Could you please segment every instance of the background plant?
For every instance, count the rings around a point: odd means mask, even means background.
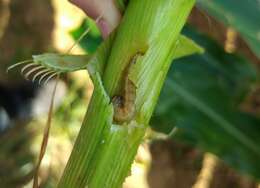
[[[258,144],[258,128],[257,97],[256,93],[257,89],[257,77],[258,73],[254,66],[248,63],[248,55],[247,59],[236,56],[238,55],[224,53],[222,45],[217,45],[209,39],[195,33],[193,29],[189,28],[184,32],[198,42],[206,51],[204,55],[195,56],[180,60],[174,64],[171,70],[173,73],[169,75],[166,85],[152,122],[154,129],[167,133],[171,131],[173,126],[178,126],[178,131],[173,140],[187,143],[198,146],[205,151],[213,152],[230,164],[241,171],[255,177],[259,176],[258,164],[256,162],[259,157],[254,146]],[[68,97],[63,107],[59,111],[58,119],[65,135],[67,130],[75,132],[71,125],[78,125],[82,115],[78,115],[85,111],[81,105],[80,98],[73,88],[70,87],[71,93]],[[234,20],[238,20],[248,24],[257,17],[258,7],[257,1],[250,1],[251,10],[250,16],[245,10],[243,16],[239,8],[236,15],[240,14],[240,17],[233,16]],[[217,10],[227,10],[227,15],[230,15],[234,7],[245,7],[241,2],[230,8],[228,2],[215,1],[210,4],[223,3],[222,8]],[[73,103],[73,114],[70,121],[63,122],[62,113]],[[252,41],[257,42],[257,35],[252,33],[250,27],[244,27],[251,36],[256,37]],[[212,112],[223,120],[224,119],[227,124],[212,118]],[[206,26],[210,28],[209,30],[214,30],[214,22]],[[90,44],[88,39],[81,43],[87,46]],[[67,113],[66,120],[70,117],[71,113]],[[196,120],[201,122],[201,125],[195,124]],[[164,100],[173,97],[177,100]],[[236,44],[239,51],[240,49],[240,44]],[[254,24],[256,32],[258,24]],[[82,110],[76,110],[76,105]],[[89,35],[85,39],[90,38],[93,34]],[[73,98],[78,98],[74,103]],[[178,86],[172,90],[172,86]],[[254,63],[258,61],[253,58]],[[256,15],[251,18],[251,14]],[[229,24],[230,28],[234,24]],[[206,0],[204,5],[208,4]],[[70,81],[67,83],[75,83]],[[235,134],[231,130],[235,130]],[[78,114],[77,119],[75,114]],[[97,34],[94,35],[98,38]],[[245,24],[239,24],[244,26]]]

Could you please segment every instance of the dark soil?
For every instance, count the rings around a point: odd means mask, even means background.
[[[169,140],[167,141],[157,141],[151,144],[150,150],[152,155],[152,162],[150,170],[148,177],[149,186],[152,188],[191,188],[195,183],[201,170],[202,166],[203,153],[194,148],[178,143]],[[241,175],[234,170],[229,167],[222,162],[218,160],[217,165],[213,173],[213,179],[210,183],[210,188],[257,188],[257,183],[248,177]]]
[[[9,4],[10,16],[8,24],[3,32],[3,36],[0,40],[0,84],[6,85],[9,87],[12,85],[9,83],[13,83],[21,82],[21,76],[17,77],[17,72],[13,71],[7,75],[6,72],[6,68],[10,65],[26,59],[30,59],[32,54],[41,53],[48,50],[52,43],[52,31],[54,27],[54,12],[53,8],[51,4],[51,0],[11,0]]]

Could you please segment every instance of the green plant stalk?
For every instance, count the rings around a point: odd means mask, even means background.
[[[161,89],[175,52],[178,46],[178,39],[180,31],[185,23],[188,15],[196,0],[131,0],[128,5],[123,19],[117,31],[106,45],[100,49],[97,55],[97,59],[88,68],[90,74],[92,78],[95,88],[86,116],[75,144],[71,155],[58,186],[62,188],[67,187],[82,187],[99,188],[107,187],[116,188],[121,186],[126,176],[130,174],[130,168],[136,154],[138,147],[141,143],[158,98]],[[136,87],[135,110],[135,115],[131,121],[120,124],[113,123],[113,106],[111,103],[111,99],[122,92],[124,85],[123,79],[126,77],[131,80]],[[128,73],[125,72],[134,55],[140,54]]]

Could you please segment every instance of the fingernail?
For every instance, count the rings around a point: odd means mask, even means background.
[[[97,24],[101,32],[102,36],[104,39],[108,37],[112,30],[111,29],[111,28],[107,22],[103,19],[99,20]]]

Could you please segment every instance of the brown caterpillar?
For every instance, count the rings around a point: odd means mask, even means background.
[[[138,52],[132,59],[127,69],[125,78],[124,83],[124,88],[123,95],[121,96],[117,96],[119,95],[113,97],[112,101],[114,108],[114,118],[113,116],[114,122],[119,123],[128,122],[134,117],[135,113],[135,107],[136,91],[136,87],[134,83],[129,79],[129,70],[130,70],[132,65],[135,63],[137,58],[139,54]]]

